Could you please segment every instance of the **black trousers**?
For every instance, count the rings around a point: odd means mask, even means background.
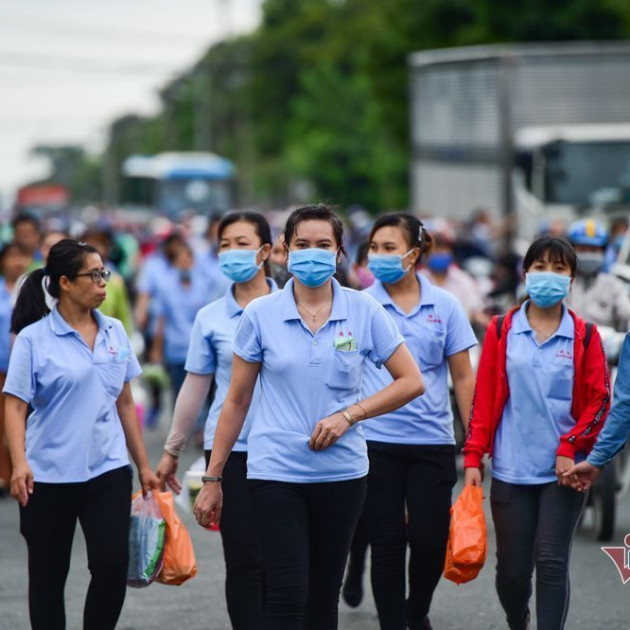
[[[226,569],[226,578],[225,589],[228,612],[233,630],[260,630],[263,626],[263,578],[262,559],[258,541],[257,526],[246,476],[247,468],[247,452],[232,452],[228,458],[223,473],[224,504],[220,525]],[[212,452],[208,450],[205,454],[207,467]]]
[[[428,614],[433,594],[443,571],[450,521],[451,494],[456,478],[454,446],[448,445],[405,445],[367,442],[370,461],[366,509],[371,548],[371,575],[373,592],[381,628],[385,630],[400,630],[420,628],[423,620]],[[409,549],[409,598],[405,600],[406,585],[405,570],[407,546]]]
[[[108,472],[86,482],[57,484],[36,482],[26,507],[20,507],[20,530],[28,546],[29,606],[31,625],[34,630],[64,630],[66,626],[64,599],[64,590],[70,563],[73,538],[78,519],[85,537],[91,578],[84,609],[84,630],[111,630],[115,628],[125,599],[127,574],[132,477],[130,466],[126,466]]]
[[[256,480],[250,480],[250,489],[259,528],[265,575],[265,630],[333,630],[337,628],[339,594],[350,543],[365,497],[365,478],[350,481],[306,484]]]
[[[491,505],[497,543],[497,561],[496,588],[509,625],[515,628],[523,627],[528,611],[528,606],[532,591],[532,573],[536,567],[536,616],[538,630],[562,630],[565,625],[570,599],[569,560],[572,541],[584,503],[585,495],[569,488],[561,487],[555,482],[536,485],[520,485],[503,482],[493,478],[491,488]]]

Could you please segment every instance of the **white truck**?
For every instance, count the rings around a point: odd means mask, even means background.
[[[606,220],[630,212],[630,43],[573,43],[497,45],[425,51],[410,55],[411,137],[412,146],[411,187],[413,210],[440,216],[466,219],[474,209],[483,208],[496,217],[510,217],[512,243],[520,253],[546,222],[558,219],[566,223],[582,216],[597,217]]]

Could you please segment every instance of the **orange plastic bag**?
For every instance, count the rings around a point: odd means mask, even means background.
[[[167,585],[180,585],[197,574],[196,560],[192,543],[189,533],[175,511],[173,493],[169,492],[153,492],[161,508],[163,516],[166,522],[166,534],[163,563],[163,567],[155,581]]]
[[[483,488],[476,486],[466,485],[451,509],[451,522],[445,562],[444,577],[458,584],[462,584],[475,579],[483,567],[486,559],[487,549],[487,534],[485,518],[483,510]]]

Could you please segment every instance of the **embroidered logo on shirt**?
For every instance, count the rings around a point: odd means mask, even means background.
[[[567,360],[572,360],[573,356],[572,352],[569,351],[564,349],[561,349],[557,351],[556,355],[556,359]]]
[[[129,359],[130,353],[129,349],[125,346],[116,348],[110,345],[108,349],[109,354],[113,356],[115,362],[125,362]]]
[[[344,334],[344,332],[339,332],[338,336],[334,340],[334,346],[336,350],[343,351],[352,351],[357,349],[357,343],[351,332]]]
[[[442,322],[441,318],[433,313],[429,313],[426,318],[427,323],[436,324],[441,324]]]

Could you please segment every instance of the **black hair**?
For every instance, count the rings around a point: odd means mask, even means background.
[[[406,240],[409,249],[415,248],[419,248],[421,252],[418,262],[431,251],[433,239],[425,229],[423,224],[418,218],[411,214],[407,213],[390,213],[381,216],[376,220],[369,235],[368,242],[371,242],[376,232],[383,227],[396,227],[400,228]]]
[[[51,247],[46,268],[37,269],[28,275],[21,286],[11,320],[11,332],[17,334],[24,328],[46,316],[50,311],[46,303],[42,284],[44,277],[48,276],[47,292],[54,298],[60,298],[60,288],[59,283],[62,276],[73,277],[80,272],[88,254],[98,253],[96,249],[92,246],[69,239],[65,239]]]
[[[284,230],[285,244],[289,247],[298,225],[303,221],[314,220],[326,221],[331,225],[334,237],[341,252],[346,254],[343,241],[343,234],[344,230],[342,221],[336,213],[333,208],[324,204],[314,204],[299,207],[292,212],[287,221]]]
[[[577,264],[577,258],[574,248],[568,240],[562,237],[546,236],[542,236],[534,241],[528,249],[523,260],[523,271],[525,272],[537,261],[544,260],[546,254],[551,262],[561,262],[567,264],[571,273],[571,277],[575,276]]]
[[[39,231],[41,227],[41,223],[38,217],[34,214],[30,212],[19,212],[13,219],[11,223],[12,228],[15,229],[16,226],[22,223],[30,223],[34,225],[37,229]]]
[[[177,232],[173,232],[166,237],[160,244],[160,247],[165,257],[170,264],[172,264],[177,255],[178,249],[182,247],[190,248],[181,234]]]
[[[369,249],[369,240],[364,240],[358,246],[355,258],[355,263],[361,267],[367,261]]]
[[[225,230],[228,226],[241,221],[251,224],[254,228],[256,234],[259,238],[262,245],[269,244],[271,247],[273,244],[271,230],[268,221],[262,214],[249,211],[239,211],[226,214],[222,219],[218,227],[217,235],[219,242]],[[264,263],[265,274],[270,277],[271,271],[268,258]]]
[[[9,242],[3,246],[0,250],[0,270],[4,271],[4,264],[6,256],[13,250],[25,256],[31,257],[30,252],[23,246],[21,244],[14,242]]]

